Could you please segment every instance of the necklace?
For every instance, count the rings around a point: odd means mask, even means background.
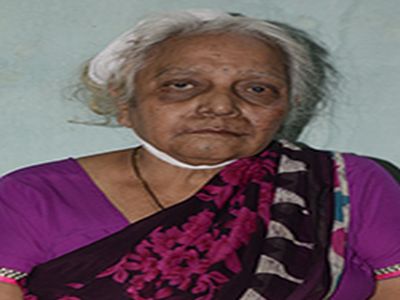
[[[147,193],[153,201],[161,210],[165,209],[165,208],[161,203],[161,202],[152,190],[147,182],[146,182],[141,173],[137,163],[138,149],[140,148],[135,148],[132,153],[132,165],[134,172],[136,176],[139,180],[143,188]]]

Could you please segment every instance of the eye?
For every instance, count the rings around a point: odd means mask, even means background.
[[[281,90],[278,85],[266,80],[245,80],[237,83],[234,87],[235,93],[243,99],[252,103],[266,105],[273,103],[277,100],[281,98]]]
[[[278,90],[274,87],[269,85],[263,84],[250,84],[252,85],[248,85],[245,89],[246,92],[249,93],[256,95],[263,95],[278,96],[279,94]]]
[[[192,83],[187,81],[177,81],[175,82],[171,82],[164,84],[164,87],[170,88],[174,90],[180,91],[184,91],[189,90],[194,88],[196,86]]]
[[[161,82],[159,87],[157,91],[159,98],[165,101],[172,102],[179,101],[188,100],[196,96],[206,90],[208,86],[206,82],[200,80],[196,80],[189,78],[175,78],[167,80]]]
[[[248,92],[254,93],[256,94],[260,94],[265,92],[266,91],[266,87],[259,85],[255,85],[250,87],[249,87],[245,90]]]

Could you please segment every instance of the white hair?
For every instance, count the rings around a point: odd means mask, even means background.
[[[247,17],[239,14],[218,13],[210,14],[193,13],[193,11],[180,11],[155,15],[143,20],[132,30],[120,37],[111,57],[109,47],[89,62],[84,82],[94,95],[92,106],[93,110],[99,113],[107,115],[113,115],[117,112],[113,106],[114,101],[108,94],[109,85],[118,91],[118,101],[134,101],[135,97],[134,79],[138,71],[145,66],[146,60],[150,50],[169,38],[174,37],[181,37],[204,34],[223,33],[229,33],[253,36],[279,48],[285,56],[285,64],[287,71],[291,107],[287,117],[278,132],[276,137],[295,140],[305,126],[315,114],[318,105],[325,104],[329,95],[328,91],[334,82],[336,72],[328,60],[328,53],[320,44],[303,31],[286,24]],[[99,76],[95,75],[97,68],[99,71]],[[108,56],[108,61],[103,57]]]

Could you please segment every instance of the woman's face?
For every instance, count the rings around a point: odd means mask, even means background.
[[[283,121],[289,109],[287,76],[281,52],[258,39],[244,35],[224,34],[205,34],[199,36],[172,38],[162,43],[151,51],[146,61],[146,65],[137,75],[135,81],[135,104],[120,111],[120,124],[133,128],[137,134],[156,147],[177,159],[190,164],[213,164],[232,159],[253,155],[269,144]]]

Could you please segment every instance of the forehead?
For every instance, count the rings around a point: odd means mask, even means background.
[[[177,69],[188,69],[205,68],[209,71],[220,68],[234,69],[238,71],[257,71],[261,72],[266,71],[282,74],[286,73],[285,66],[285,57],[283,53],[276,45],[252,36],[242,34],[230,33],[225,33],[213,34],[200,34],[196,35],[170,38],[162,42],[150,50],[145,62],[145,67],[146,71],[160,72],[166,69],[172,68]]]

